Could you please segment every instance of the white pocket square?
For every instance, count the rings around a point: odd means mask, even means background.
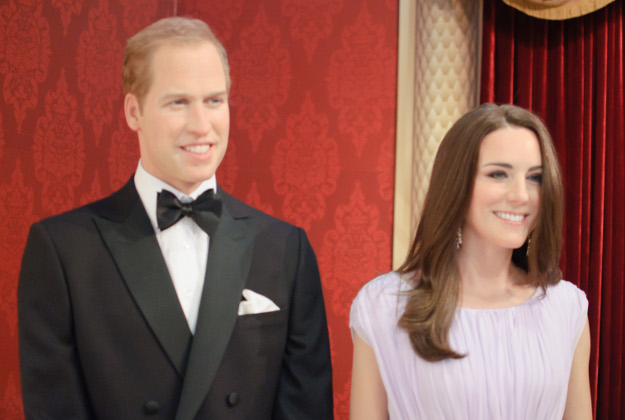
[[[245,289],[241,292],[244,299],[240,302],[238,310],[238,315],[259,314],[269,312],[279,311],[280,309],[273,301],[266,297],[249,289]]]

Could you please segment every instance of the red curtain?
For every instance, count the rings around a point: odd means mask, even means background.
[[[553,135],[563,169],[566,199],[563,255],[561,263],[565,278],[577,284],[587,292],[592,343],[590,370],[592,397],[596,418],[625,418],[624,357],[625,332],[623,311],[625,267],[625,204],[623,184],[625,177],[625,136],[623,29],[623,3],[618,1],[589,15],[564,21],[547,21],[530,17],[506,5],[499,0],[485,0],[482,73],[481,78],[481,102],[512,103],[531,109],[542,117]]]

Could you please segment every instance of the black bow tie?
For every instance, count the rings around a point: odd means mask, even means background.
[[[181,203],[174,194],[166,190],[159,192],[157,196],[157,215],[158,227],[162,231],[170,227],[186,216],[191,217],[201,229],[205,231],[209,236],[213,236],[217,228],[222,208],[222,203],[220,199],[215,197],[214,190],[210,189],[201,194],[196,200],[188,203]]]

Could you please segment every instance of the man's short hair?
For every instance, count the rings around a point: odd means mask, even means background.
[[[133,93],[141,104],[150,87],[152,80],[152,74],[151,63],[156,50],[162,45],[167,44],[189,45],[204,42],[209,42],[217,48],[221,58],[226,80],[227,91],[229,91],[231,84],[227,54],[225,49],[206,23],[200,20],[182,17],[168,17],[153,23],[140,31],[128,40],[124,49],[123,56],[122,77],[124,94]]]

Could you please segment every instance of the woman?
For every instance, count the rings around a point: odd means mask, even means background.
[[[462,116],[444,137],[437,154],[421,217],[409,254],[399,270],[380,276],[364,286],[352,304],[350,324],[354,339],[351,405],[351,419],[363,419],[585,419],[592,418],[588,369],[590,345],[586,295],[571,283],[562,280],[558,264],[561,248],[563,189],[558,161],[549,133],[538,117],[516,106],[485,104]]]

